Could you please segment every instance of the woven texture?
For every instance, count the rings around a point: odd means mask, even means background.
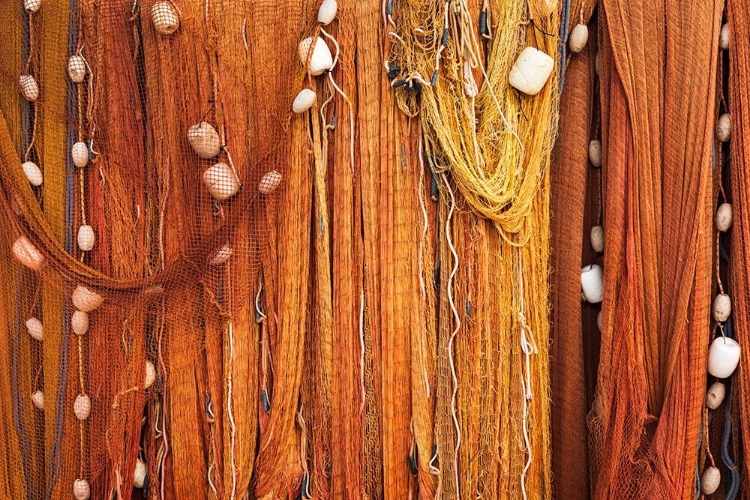
[[[709,344],[713,233],[712,155],[717,51],[721,4],[709,1],[687,7],[679,2],[633,3],[604,0],[601,5],[603,39],[600,56],[603,158],[603,222],[605,230],[605,264],[601,348],[595,401],[589,417],[593,497],[598,498],[689,498],[695,494],[702,409],[705,393],[707,348]]]
[[[0,4],[7,38],[0,48],[0,291],[6,300],[0,310],[0,401],[8,411],[0,412],[0,498],[186,499],[367,498],[550,498],[552,488],[548,346],[549,340],[550,157],[557,126],[557,34],[561,11],[544,1],[340,2],[333,23],[316,23],[320,2],[291,0],[43,0],[37,11],[16,0]],[[552,76],[538,96],[520,96],[506,78],[522,48],[529,46],[548,53],[554,62]],[[311,109],[294,114],[291,103],[303,88],[316,94]],[[426,75],[421,84],[396,85],[414,70]]]

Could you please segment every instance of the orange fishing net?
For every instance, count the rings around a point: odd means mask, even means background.
[[[724,478],[716,494],[736,498],[742,464],[741,420],[747,417],[745,358],[721,408],[705,409],[707,348],[714,337],[746,338],[746,268],[742,230],[748,224],[743,173],[747,51],[744,0],[729,1],[732,51],[719,52],[722,2],[428,0],[105,0],[13,0],[0,3],[6,37],[0,48],[0,366],[0,497],[4,498],[149,499],[399,499],[694,498],[706,483],[702,471],[716,464]],[[523,50],[538,57],[547,77],[535,94],[510,78]],[[581,303],[581,267],[594,263],[604,266],[602,306]],[[713,227],[714,206],[733,201],[737,226],[723,237]],[[733,320],[710,320],[713,295],[728,290],[735,299]],[[732,143],[719,145],[713,136],[718,114],[731,110]],[[572,31],[587,23],[589,40],[575,53]],[[601,169],[589,163],[591,139],[601,141]],[[603,226],[603,250],[588,242],[592,227]]]
[[[135,0],[16,0],[0,5],[7,27],[0,95],[0,255],[2,284],[0,382],[3,391],[1,488],[3,498],[436,498],[543,498],[551,494],[547,342],[548,163],[557,117],[556,72],[538,97],[523,97],[508,85],[507,73],[522,48],[532,45],[556,57],[559,10],[545,2],[397,2],[342,2],[328,19],[333,1]],[[453,123],[450,101],[465,112],[476,95],[478,123],[464,117],[459,134],[475,134],[494,178],[492,202],[483,207],[464,152],[452,162],[435,122]],[[421,89],[432,104],[423,107],[417,87],[400,88],[383,62],[411,56],[391,50],[394,38],[416,27],[421,59],[444,51],[434,87]],[[467,99],[461,77],[474,77],[478,93]]]
[[[592,65],[574,60],[568,67],[563,103],[578,103],[576,110],[564,106],[561,141],[557,143],[560,170],[552,182],[558,210],[565,209],[564,218],[554,219],[553,240],[564,246],[573,234],[584,238],[584,250],[557,255],[564,247],[555,247],[555,310],[553,399],[561,411],[553,417],[554,449],[566,454],[553,463],[559,497],[584,495],[589,481],[592,498],[693,498],[699,496],[708,436],[705,418],[706,362],[712,324],[710,316],[714,259],[713,225],[715,140],[714,135],[719,29],[723,4],[711,1],[687,7],[679,2],[662,3],[601,1],[598,10],[599,43],[596,65],[598,78],[592,82]],[[597,343],[596,320],[599,306],[583,305],[572,296],[574,273],[594,259],[588,237],[593,224],[604,225],[603,261],[604,287],[601,309],[601,346],[593,354],[587,343]],[[588,417],[590,477],[579,472],[586,463],[586,449],[581,447],[582,417],[592,370],[596,370],[596,386]],[[602,139],[601,175],[592,165],[584,168],[589,139]],[[587,124],[583,106],[592,106],[597,115]],[[573,366],[584,366],[584,373],[568,367],[571,360]],[[592,103],[592,88],[600,103]]]
[[[302,123],[291,124],[290,102],[305,73],[294,56],[300,36],[313,30],[314,6],[209,2],[82,2],[46,2],[39,8],[17,2],[3,6],[10,42],[3,47],[2,150],[4,295],[10,299],[2,311],[6,329],[3,379],[14,411],[8,417],[4,443],[7,452],[4,497],[33,498],[83,496],[88,487],[92,498],[130,497],[135,487],[150,498],[236,498],[255,490],[258,497],[298,489],[301,478],[300,434],[296,424],[305,322],[307,263],[310,225],[302,222],[307,212],[308,161],[303,145]],[[33,161],[41,178],[30,183],[20,163]],[[39,96],[30,96],[20,73],[34,79]],[[30,336],[27,326],[33,318],[42,326],[43,336]],[[34,261],[13,254],[20,245],[34,254]]]
[[[728,53],[728,86],[729,106],[723,110],[730,113],[732,132],[728,164],[733,210],[733,226],[730,243],[731,247],[730,264],[731,286],[730,291],[733,301],[734,328],[737,340],[744,347],[748,338],[748,323],[742,320],[750,315],[748,308],[748,274],[742,270],[747,268],[749,255],[746,250],[750,210],[746,204],[748,200],[747,169],[748,142],[744,132],[750,125],[748,111],[748,86],[750,82],[750,45],[742,34],[749,21],[746,1],[727,1],[727,24],[731,27],[729,31],[729,43],[732,50]],[[737,435],[742,434],[742,447],[731,449],[736,462],[735,470],[731,471],[735,483],[739,489],[740,477],[743,486],[747,484],[749,470],[746,465],[750,456],[750,447],[747,441],[747,420],[750,416],[750,400],[747,395],[750,382],[750,374],[747,357],[741,357],[737,381],[732,387],[736,411],[727,420],[732,423],[735,434],[732,440],[737,441]],[[746,488],[739,492],[747,496]]]

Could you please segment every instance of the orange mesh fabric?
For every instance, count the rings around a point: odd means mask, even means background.
[[[595,498],[690,498],[695,492],[701,407],[704,399],[706,356],[710,330],[712,242],[711,222],[713,125],[718,34],[721,4],[711,2],[686,8],[676,2],[634,4],[604,0],[603,51],[600,55],[602,117],[605,250],[605,280],[601,358],[596,396],[589,419],[592,447],[592,489]]]
[[[426,0],[341,2],[332,22],[318,19],[321,0],[11,0],[0,3],[6,34],[0,52],[0,373],[0,498],[99,499],[447,499],[628,498],[690,498],[695,494],[696,474],[710,459],[717,422],[703,417],[715,243],[712,219],[717,174],[711,174],[721,2],[578,1]],[[738,340],[747,337],[744,164],[746,25],[742,2],[730,0],[729,20],[736,23],[731,54],[732,186],[737,205],[732,267]],[[594,221],[605,226],[604,293],[600,352],[594,306],[580,303],[580,267],[595,258],[587,236]],[[551,76],[538,95],[524,95],[509,85],[508,73],[525,46],[551,55]],[[563,55],[557,33],[593,18],[588,45],[578,54]],[[596,172],[587,162],[588,140],[602,138],[604,165]],[[743,357],[737,394],[741,419],[749,417],[744,394],[750,375]],[[291,105],[303,88],[315,95],[311,106],[295,114]]]
[[[504,77],[523,46],[534,45],[555,56],[559,11],[543,1],[523,2],[341,2],[330,25],[316,21],[321,1],[149,0],[14,0],[0,5],[7,30],[0,54],[0,289],[5,300],[0,309],[0,386],[2,390],[0,492],[2,498],[276,499],[281,498],[541,498],[551,496],[548,347],[549,161],[557,118],[556,69],[540,97],[519,97]],[[435,122],[420,115],[422,88],[396,88],[384,65],[397,32],[422,19],[419,54],[432,65],[448,14],[450,28],[436,85],[438,100],[468,103],[458,63],[471,38],[477,64],[467,71],[478,86],[476,120],[433,107],[442,123],[459,123],[463,135],[477,134],[508,184],[506,206],[480,216],[465,177],[434,142]],[[299,43],[310,36],[331,51],[330,71],[306,71],[318,56],[299,52]],[[291,105],[302,88],[316,94],[311,108],[294,114]],[[523,177],[521,201],[512,195],[517,174]],[[499,132],[510,152],[496,146]],[[490,75],[476,65],[486,57]]]

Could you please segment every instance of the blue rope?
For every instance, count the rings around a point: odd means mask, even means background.
[[[697,499],[701,496],[701,477],[700,468],[701,464],[699,455],[696,465],[696,474],[695,478],[696,482],[695,487],[695,493],[694,498]],[[701,413],[701,418],[699,424],[699,436],[697,448],[698,448],[699,452],[702,444],[703,434],[703,413]]]
[[[50,459],[48,463],[48,478],[45,494],[45,499],[50,500],[55,486],[59,478],[61,466],[61,442],[63,431],[63,416],[65,409],[65,397],[67,390],[70,344],[70,321],[64,320],[62,326],[60,361],[58,369],[58,377],[59,383],[56,399],[54,440],[50,452]],[[71,157],[67,154],[65,214],[66,223],[65,242],[65,248],[68,253],[73,253],[73,231],[75,208],[74,203],[75,195],[75,170]],[[70,28],[68,34],[68,47],[71,54],[75,51],[78,30],[76,13],[77,9],[77,0],[70,0]],[[68,79],[67,92],[67,112],[69,116],[75,116],[77,108],[77,94],[75,84]],[[75,129],[69,124],[67,132],[67,151],[70,151],[75,140]],[[70,318],[71,312],[71,303],[66,299],[63,303],[63,318]]]
[[[724,428],[721,451],[723,463],[729,471],[729,487],[726,491],[725,500],[734,500],[739,492],[740,480],[740,473],[730,454],[729,448],[731,443],[732,425],[731,410],[732,412],[732,401],[730,387],[726,391],[730,393],[726,398],[724,409]],[[730,315],[722,325],[722,330],[724,337],[734,339],[733,317]],[[729,254],[721,243],[720,245],[720,256],[727,262],[729,262]]]

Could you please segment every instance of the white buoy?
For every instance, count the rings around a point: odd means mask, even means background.
[[[79,55],[74,55],[69,57],[67,69],[68,69],[68,74],[71,80],[75,83],[80,83],[84,81],[86,74],[86,65],[85,61],[83,57]]]
[[[36,248],[25,236],[20,236],[14,243],[12,247],[12,253],[15,259],[23,265],[31,270],[38,271],[44,262],[44,257]]]
[[[293,102],[292,107],[293,112],[298,114],[306,111],[311,108],[316,98],[316,95],[314,91],[308,88],[306,88],[301,90],[295,98]]]
[[[511,69],[509,75],[509,82],[511,86],[528,95],[535,95],[544,87],[554,68],[554,60],[547,54],[532,47],[526,47],[519,55]]]
[[[602,146],[600,141],[596,139],[590,141],[588,150],[589,158],[590,163],[595,167],[601,167],[602,163]]]
[[[717,337],[710,345],[708,356],[708,372],[713,376],[720,379],[727,378],[731,376],[737,367],[739,362],[741,351],[740,345],[733,339],[724,337]]]
[[[597,253],[603,252],[604,246],[604,231],[602,225],[596,225],[591,228],[590,234],[590,240],[593,250]]]
[[[240,185],[230,166],[223,162],[219,162],[206,170],[203,174],[203,181],[209,191],[214,198],[220,201],[225,200],[235,195],[240,190]]]
[[[318,22],[325,26],[331,23],[335,19],[337,12],[338,5],[336,0],[323,0],[319,9],[317,18]]]
[[[71,150],[71,154],[74,165],[79,168],[84,168],[87,164],[89,160],[89,149],[85,143],[81,141],[74,143]]]
[[[205,121],[202,121],[191,126],[188,131],[187,136],[189,143],[198,156],[205,159],[213,158],[219,154],[221,147],[221,142],[219,134],[213,126]]]
[[[77,479],[74,481],[73,490],[74,498],[77,500],[89,500],[90,496],[90,487],[88,481],[81,479]]]
[[[718,231],[724,232],[728,231],[732,224],[733,220],[733,216],[732,205],[728,203],[722,203],[718,208],[715,217],[715,224]]]
[[[209,265],[214,266],[218,266],[223,264],[229,260],[233,253],[232,247],[225,245],[217,251],[212,258],[209,263]]]
[[[78,285],[74,290],[72,296],[72,302],[75,308],[80,311],[88,313],[98,308],[104,301],[103,297],[83,286]]]
[[[89,417],[91,409],[91,401],[88,395],[84,394],[79,394],[76,398],[74,402],[74,414],[79,420],[84,421]]]
[[[714,298],[713,304],[713,316],[714,320],[718,322],[722,322],[726,321],[729,317],[731,313],[732,307],[731,298],[727,294],[721,293]]]
[[[281,182],[283,176],[279,172],[274,170],[265,174],[261,179],[259,183],[259,192],[262,194],[269,194],[273,192],[277,189]]]
[[[34,339],[38,341],[43,341],[43,323],[37,318],[33,317],[28,319],[25,323],[27,329],[30,336]]]
[[[308,71],[313,76],[317,76],[322,74],[333,66],[333,58],[330,50],[325,42],[322,38],[317,37],[313,43],[312,37],[308,37],[300,42],[298,48],[300,59],[303,65],[307,63],[310,52],[310,48],[314,45],[312,50],[312,54],[309,58]]]
[[[36,408],[40,410],[44,410],[44,395],[42,391],[41,390],[37,390],[32,394],[31,398],[33,403]]]
[[[134,472],[134,479],[133,486],[139,489],[144,488],[147,471],[145,463],[139,458],[137,460]]]
[[[146,361],[145,368],[145,373],[144,388],[147,389],[152,386],[156,379],[156,370],[154,364],[150,361]]]
[[[603,291],[603,271],[602,267],[596,264],[583,266],[581,273],[581,282],[583,294],[586,301],[590,303],[599,303],[602,301]]]
[[[163,35],[170,35],[179,29],[179,16],[174,6],[168,1],[158,1],[153,4],[151,11],[153,23],[156,30]]]
[[[84,335],[87,333],[89,326],[89,317],[88,313],[81,311],[75,311],[71,318],[71,328],[76,335]]]
[[[721,142],[728,142],[731,137],[731,121],[729,113],[723,113],[719,118],[717,124],[716,131],[716,135],[717,139]]]
[[[727,23],[726,23],[721,26],[719,44],[721,49],[728,50],[730,45],[730,38],[729,27]]]
[[[721,382],[717,381],[712,384],[709,388],[706,395],[706,406],[710,409],[717,409],[722,403],[725,397],[726,391],[726,386]]]
[[[40,186],[43,182],[43,175],[39,167],[33,161],[27,161],[21,164],[24,173],[32,186],[36,187]]]
[[[23,5],[24,5],[24,9],[28,12],[36,13],[40,8],[42,3],[41,0],[24,0]]]
[[[93,249],[95,242],[95,234],[92,226],[88,225],[83,225],[79,227],[77,235],[77,241],[79,248],[83,251],[89,251]]]
[[[19,82],[21,89],[22,94],[27,100],[32,102],[37,100],[39,96],[39,88],[37,83],[35,79],[32,75],[24,74],[19,76]]]
[[[582,51],[586,44],[588,39],[589,33],[588,27],[584,24],[577,24],[571,31],[569,35],[568,44],[570,51],[574,53],[578,53]]]
[[[711,495],[717,491],[721,481],[721,472],[717,467],[711,466],[706,468],[702,475],[701,480],[701,490],[703,494],[707,495]]]

